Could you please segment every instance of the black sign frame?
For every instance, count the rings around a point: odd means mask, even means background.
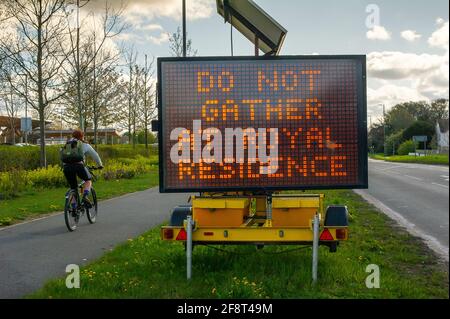
[[[159,170],[159,192],[164,193],[218,192],[237,191],[241,191],[261,193],[271,193],[276,191],[289,190],[301,190],[350,189],[368,189],[368,154],[367,131],[367,86],[366,55],[290,55],[288,56],[248,56],[232,57],[228,56],[198,57],[161,57],[157,58],[157,86],[158,132]],[[322,185],[292,186],[247,187],[238,186],[234,187],[171,188],[166,186],[164,182],[164,171],[165,161],[163,149],[165,143],[163,131],[164,120],[162,109],[162,80],[161,76],[162,64],[165,62],[181,62],[204,61],[210,62],[219,61],[254,61],[256,60],[268,61],[273,60],[351,60],[359,62],[362,77],[357,79],[357,120],[358,142],[358,177],[359,183],[350,185],[338,185],[326,186]]]

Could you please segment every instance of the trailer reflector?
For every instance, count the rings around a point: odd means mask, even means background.
[[[347,237],[347,229],[345,228],[338,228],[340,229],[336,229],[336,238],[341,240],[345,240]]]
[[[184,241],[187,240],[187,234],[185,230],[186,229],[181,229],[176,238],[176,240],[180,240]]]
[[[325,228],[320,236],[320,240],[323,241],[330,241],[334,240],[333,236],[332,235],[328,229],[326,228]]]
[[[164,239],[173,239],[174,235],[173,229],[164,229],[163,231],[163,235]]]

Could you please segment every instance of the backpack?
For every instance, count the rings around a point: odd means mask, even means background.
[[[80,162],[84,160],[84,156],[82,147],[83,143],[82,141],[75,139],[74,139],[67,141],[67,143],[61,148],[60,153],[60,157],[62,162],[65,163],[69,163],[67,164],[73,163]]]

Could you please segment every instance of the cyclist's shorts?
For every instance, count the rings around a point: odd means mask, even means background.
[[[69,184],[71,189],[77,189],[78,182],[77,181],[77,176],[81,179],[85,181],[91,180],[93,178],[92,177],[88,170],[84,165],[85,164],[65,164],[63,170],[65,176]]]

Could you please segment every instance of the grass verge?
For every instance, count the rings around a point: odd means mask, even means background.
[[[449,165],[449,159],[448,155],[437,155],[417,156],[404,155],[390,156],[386,156],[378,154],[373,154],[375,155],[370,155],[370,158],[392,162],[416,163],[422,164],[443,165]]]
[[[68,188],[59,187],[50,189],[37,189],[25,192],[17,198],[0,201],[0,226],[10,225],[28,219],[33,218],[56,211],[62,211],[64,208],[64,195]],[[93,184],[97,192],[99,200],[107,199],[124,194],[142,190],[158,185],[158,174],[156,170],[151,172],[137,176],[131,179],[109,180],[99,180]]]
[[[350,240],[341,244],[336,253],[330,253],[326,247],[320,247],[319,264],[319,280],[316,286],[311,285],[311,248],[287,252],[293,246],[270,246],[258,251],[252,246],[223,246],[226,252],[202,246],[195,248],[193,255],[193,280],[188,283],[185,278],[185,254],[182,244],[160,241],[158,227],[119,246],[96,261],[81,268],[81,289],[67,289],[63,278],[50,281],[40,290],[28,297],[33,298],[448,298],[448,273],[446,265],[441,264],[419,239],[412,237],[352,191],[326,191],[327,204],[347,204],[351,213]],[[366,266],[374,263],[380,268],[380,289],[366,289]]]

